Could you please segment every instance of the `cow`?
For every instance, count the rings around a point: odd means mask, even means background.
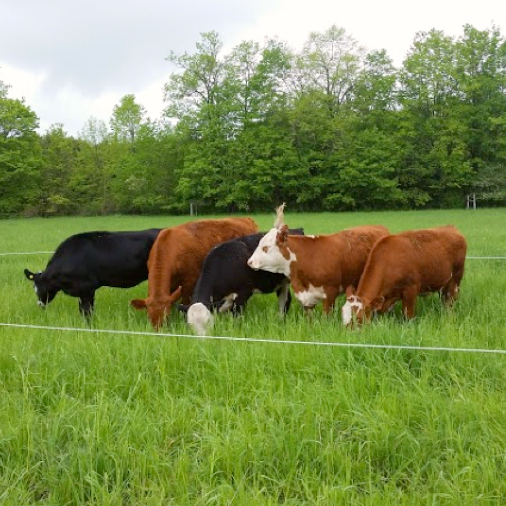
[[[233,239],[214,247],[207,256],[203,264],[201,273],[192,296],[191,305],[187,306],[179,304],[178,308],[187,313],[187,321],[197,334],[204,335],[207,329],[213,322],[212,311],[216,309],[221,313],[231,309],[234,316],[240,314],[250,297],[255,293],[267,294],[277,291],[279,310],[283,314],[289,310],[291,299],[289,281],[284,274],[277,274],[264,271],[254,271],[246,263],[265,234],[264,232]],[[289,232],[293,234],[303,235],[303,229],[294,229]]]
[[[159,330],[165,318],[170,312],[171,306],[181,298],[183,304],[190,304],[192,294],[200,274],[202,264],[207,254],[214,246],[230,239],[258,232],[258,228],[255,222],[250,218],[225,218],[223,219],[211,219],[195,221],[162,230],[154,243],[148,258],[148,297],[144,299],[134,299],[129,303],[137,309],[147,309],[148,317],[155,330]]]
[[[161,229],[153,229],[139,231],[126,231],[122,232],[96,231],[77,234],[66,239],[59,245],[43,271],[34,273],[27,269],[24,270],[25,276],[33,283],[40,307],[44,307],[52,301],[59,291],[71,296],[79,298],[79,310],[88,320],[94,308],[95,291],[102,286],[126,288],[135,286],[148,278],[147,262],[150,250]]]
[[[347,287],[345,304],[342,308],[342,320],[345,325],[351,326],[355,320],[359,324],[370,321],[372,314],[376,312],[384,312],[392,308],[396,301],[401,300],[404,316],[409,319],[414,318],[416,298],[420,294],[426,294],[440,291],[444,304],[451,306],[457,298],[460,284],[463,277],[467,245],[465,239],[453,225],[427,229],[407,231],[380,239],[372,249],[356,291],[353,286]]]
[[[290,279],[291,286],[296,297],[305,309],[311,309],[322,300],[324,313],[328,314],[333,307],[336,298],[349,285],[358,282],[370,251],[376,241],[390,232],[385,226],[376,225],[355,227],[334,234],[310,236],[299,236],[289,235],[287,225],[282,224],[278,218],[277,225],[263,237],[247,263],[252,269],[284,274]]]

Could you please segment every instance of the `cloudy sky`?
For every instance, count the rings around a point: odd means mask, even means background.
[[[134,94],[153,120],[159,117],[164,106],[162,88],[173,69],[165,59],[171,51],[193,53],[201,33],[215,30],[228,49],[245,40],[263,42],[266,37],[276,36],[298,51],[313,31],[323,32],[335,23],[369,50],[385,48],[396,64],[401,63],[418,31],[427,31],[434,28],[453,36],[461,36],[463,25],[468,23],[481,30],[499,27],[502,35],[506,36],[506,0],[426,0],[414,2],[402,0],[253,0],[248,2],[241,0],[121,0],[90,0],[78,2],[74,0],[0,0],[0,80],[10,85],[9,97],[23,98],[39,117],[42,133],[53,123],[62,123],[69,134],[76,136],[90,116],[109,122],[114,107],[125,94]]]

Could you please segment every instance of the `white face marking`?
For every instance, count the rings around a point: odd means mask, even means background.
[[[213,324],[214,320],[213,316],[209,310],[203,303],[197,303],[190,306],[187,313],[187,321],[189,325],[193,328],[196,334],[201,336],[205,335],[208,327]]]
[[[290,258],[287,260],[282,254],[276,243],[276,239],[278,231],[276,228],[273,228],[261,239],[256,249],[248,261],[248,266],[255,270],[264,270],[269,272],[285,274],[288,277],[290,273],[290,263],[296,260],[296,255],[292,252],[290,252]]]
[[[323,287],[315,287],[310,284],[307,290],[296,293],[295,295],[303,307],[313,307],[320,301],[326,298],[326,295],[324,291]]]
[[[342,313],[342,321],[344,325],[349,325],[352,321],[354,311],[356,313],[362,309],[363,309],[363,304],[357,296],[353,295],[353,296],[349,297],[346,302],[343,306],[341,311]]]
[[[219,309],[219,313],[223,313],[227,311],[232,307],[234,302],[238,295],[237,293],[232,293],[223,298],[224,302],[220,307]]]
[[[38,299],[37,304],[41,307],[45,307],[46,305],[43,301],[39,300]]]

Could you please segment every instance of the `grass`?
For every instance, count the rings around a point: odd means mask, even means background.
[[[506,417],[504,407],[505,355],[329,347],[204,340],[188,338],[0,327],[0,504],[186,505],[482,505],[503,504],[506,493]],[[243,317],[235,320],[227,315],[217,318],[214,335],[290,340],[505,349],[506,307],[502,297],[506,288],[504,260],[468,260],[460,299],[452,311],[443,310],[436,296],[419,299],[415,321],[403,322],[399,310],[358,331],[349,332],[341,327],[338,311],[326,318],[319,309],[308,319],[295,302],[285,322],[278,317],[275,296],[253,296]],[[289,226],[303,226],[307,233],[327,233],[363,223],[382,223],[394,231],[455,223],[468,239],[469,256],[506,255],[505,209],[488,210],[286,215]],[[22,270],[43,270],[49,255],[0,256],[0,322],[87,329],[77,311],[77,300],[60,294],[44,312],[36,306],[35,295]],[[20,219],[0,221],[0,252],[52,251],[67,236],[85,230],[121,230],[176,225],[187,217],[119,217]],[[98,291],[93,328],[151,332],[145,315],[128,307],[129,299],[146,295],[146,283],[128,290],[104,288]],[[174,312],[165,331],[182,334],[190,332],[182,317]],[[272,226],[273,214],[255,217],[263,230]]]

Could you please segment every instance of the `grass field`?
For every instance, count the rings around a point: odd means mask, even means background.
[[[0,256],[0,322],[84,329],[69,331],[0,326],[0,505],[341,505],[506,505],[506,355],[499,354],[351,348],[198,339],[152,335],[131,335],[128,331],[152,332],[145,314],[129,308],[129,299],[146,296],[147,283],[128,290],[103,288],[97,292],[93,329],[124,329],[125,334],[89,333],[78,312],[76,299],[60,294],[44,312],[38,308],[31,284],[25,279],[22,269],[43,270],[50,255],[44,254]],[[309,320],[295,301],[285,322],[278,316],[275,296],[253,296],[243,318],[218,317],[213,333],[217,336],[297,341],[384,344],[506,350],[506,260],[468,260],[459,300],[451,312],[443,309],[437,296],[425,297],[417,303],[417,318],[405,323],[398,310],[357,331],[342,329],[339,310],[326,318],[318,308]],[[359,224],[385,224],[393,232],[453,223],[467,236],[469,256],[506,256],[506,209],[489,210],[321,214],[286,214],[285,222],[292,227],[304,226],[306,233],[328,233]],[[122,217],[18,219],[0,221],[0,253],[51,251],[68,235],[87,230],[128,230],[168,226],[188,221],[188,217]],[[189,330],[180,314],[173,313],[165,332],[188,335]],[[262,230],[272,227],[274,215],[255,216]]]

